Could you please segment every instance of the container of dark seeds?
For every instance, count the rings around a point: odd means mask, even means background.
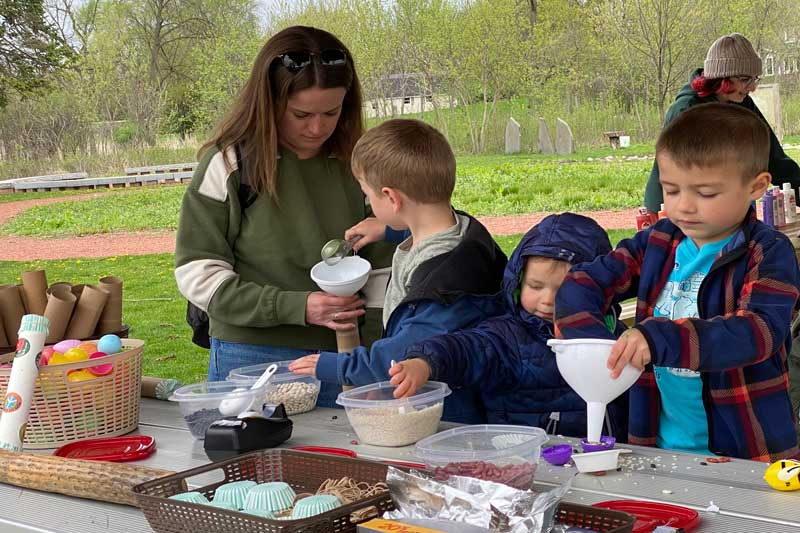
[[[193,437],[197,439],[204,439],[206,431],[213,422],[231,415],[231,413],[223,414],[220,410],[220,405],[223,400],[227,400],[228,405],[245,406],[249,405],[257,411],[261,411],[261,405],[265,396],[265,387],[257,389],[244,388],[243,384],[229,381],[219,381],[217,382],[203,382],[184,386],[176,390],[168,400],[179,402],[182,415]]]

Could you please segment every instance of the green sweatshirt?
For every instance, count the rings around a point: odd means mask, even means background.
[[[309,276],[310,268],[319,261],[321,248],[328,240],[342,237],[347,229],[370,214],[362,192],[346,165],[337,159],[323,155],[301,160],[290,150],[281,150],[278,165],[277,203],[265,195],[259,195],[243,214],[238,196],[240,177],[234,152],[230,147],[225,165],[222,152],[211,150],[200,161],[183,199],[176,242],[175,274],[180,293],[209,314],[211,337],[226,341],[335,351],[335,333],[328,328],[305,325],[306,300],[310,292],[320,290]],[[382,244],[367,246],[366,255],[375,268],[389,266],[391,259],[391,247]],[[380,309],[368,311],[369,334],[361,333],[369,342],[380,330]]]

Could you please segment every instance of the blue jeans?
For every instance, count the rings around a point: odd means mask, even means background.
[[[239,343],[223,341],[212,337],[208,370],[208,381],[221,381],[226,379],[230,371],[241,367],[296,359],[307,354],[318,353],[314,350],[266,345]],[[318,407],[328,407],[339,408],[335,402],[336,398],[341,391],[341,387],[335,384],[322,382],[317,402]]]

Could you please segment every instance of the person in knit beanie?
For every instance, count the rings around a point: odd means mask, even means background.
[[[690,81],[678,93],[674,102],[669,108],[665,116],[664,127],[670,124],[673,120],[687,109],[699,104],[711,102],[723,102],[742,106],[755,113],[769,125],[749,94],[756,90],[762,73],[762,60],[750,42],[743,34],[733,33],[718,38],[709,48],[702,68],[698,68],[691,74]],[[770,150],[769,171],[772,177],[772,184],[779,186],[788,181],[795,190],[800,186],[800,166],[786,154],[770,126]],[[644,203],[648,210],[654,213],[658,212],[663,201],[663,194],[659,179],[658,164],[654,163],[645,189]],[[800,199],[800,193],[795,197]]]
[[[756,90],[762,71],[762,60],[748,39],[739,33],[733,33],[718,38],[709,48],[702,68],[693,72],[689,83],[682,88],[666,114],[664,128],[687,109],[696,105],[709,102],[724,102],[742,106],[754,112],[769,125],[749,94]],[[800,168],[796,162],[786,155],[770,126],[770,150],[768,170],[772,177],[772,184],[780,186],[787,181],[797,191],[800,181]],[[794,414],[800,410],[800,336],[794,335],[793,349],[788,358],[790,393]],[[644,202],[649,211],[658,212],[663,201],[663,194],[659,179],[658,164],[654,163],[645,191]],[[796,430],[800,439],[800,424]],[[800,329],[799,322],[792,331]],[[796,194],[796,198],[800,199],[800,194]]]

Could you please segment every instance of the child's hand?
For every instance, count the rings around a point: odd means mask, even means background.
[[[373,216],[363,220],[357,224],[345,231],[344,238],[348,240],[353,237],[359,235],[363,236],[353,246],[353,250],[357,252],[366,245],[375,242],[379,242],[385,240],[385,233],[386,225]]]
[[[423,385],[428,381],[431,371],[427,362],[422,359],[416,358],[397,363],[389,368],[389,375],[391,376],[390,383],[397,387],[394,392],[394,397],[399,398],[411,396],[415,394],[419,389]]]
[[[643,370],[645,366],[651,362],[651,355],[649,346],[643,334],[638,329],[629,329],[624,332],[613,346],[609,357],[607,361],[607,368],[611,370],[611,377],[614,379],[618,378],[626,364],[630,363],[634,367],[639,370]]]
[[[301,357],[290,363],[288,367],[294,374],[311,376],[316,377],[316,369],[320,354],[318,353]]]

